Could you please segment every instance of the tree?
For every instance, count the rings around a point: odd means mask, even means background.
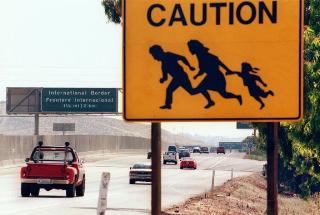
[[[280,130],[280,149],[279,172],[279,182],[294,191],[306,196],[320,191],[320,104],[320,29],[320,0],[306,0],[305,3],[304,58],[304,117],[302,121],[298,123],[282,123]],[[264,125],[256,124],[262,139],[265,139],[266,131]]]
[[[320,29],[320,1],[318,0],[305,0],[305,25],[310,26],[312,26],[313,29],[317,35],[319,35]]]
[[[120,24],[121,22],[121,5],[122,1],[120,0],[102,0],[102,2],[101,2],[104,8],[106,17],[109,22],[112,22],[116,24]]]

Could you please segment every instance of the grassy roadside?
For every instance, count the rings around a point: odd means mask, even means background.
[[[246,159],[256,160],[261,161],[265,161],[267,160],[266,153],[266,152],[258,150],[252,152],[251,153],[246,155],[245,158]]]
[[[246,177],[237,178],[232,181],[227,182],[222,186],[216,188],[214,192],[206,193],[189,199],[184,203],[180,205],[175,205],[163,212],[163,215],[220,215],[262,215],[266,214],[266,182],[263,177],[256,173]],[[298,197],[290,197],[279,195],[279,215],[320,215],[320,197],[315,197],[305,200]]]

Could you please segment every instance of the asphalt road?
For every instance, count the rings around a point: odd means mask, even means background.
[[[108,209],[107,214],[118,215],[150,214],[151,188],[150,183],[139,183],[134,185],[130,185],[128,175],[130,165],[136,162],[146,162],[151,161],[146,159],[146,154],[120,154],[118,155],[100,157],[101,160],[91,161],[86,163],[86,192],[84,197],[66,198],[64,190],[53,190],[49,191],[41,190],[39,197],[22,198],[20,195],[19,167],[4,168],[0,168],[0,214],[29,215],[41,214],[42,215],[90,215],[96,214],[97,203],[101,173],[106,171],[111,173],[111,182],[109,186],[108,199]],[[188,198],[204,192],[210,190],[212,177],[212,170],[216,169],[215,186],[221,185],[231,177],[230,170],[234,168],[234,177],[247,175],[253,172],[261,171],[264,162],[243,159],[243,154],[238,153],[224,154],[191,154],[198,162],[198,170],[180,170],[178,165],[165,165],[162,169],[162,207],[165,208],[177,203],[182,202]]]

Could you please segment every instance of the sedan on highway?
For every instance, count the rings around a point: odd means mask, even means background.
[[[209,150],[208,147],[201,147],[201,153],[205,153],[209,154]]]
[[[181,150],[179,153],[179,159],[181,159],[185,157],[190,157],[190,153],[189,150],[185,149],[186,150]]]
[[[201,155],[201,151],[200,147],[194,147],[193,149],[193,153],[200,153]]]
[[[217,154],[221,153],[225,154],[225,148],[223,147],[218,147],[216,151],[217,151]]]
[[[195,169],[197,168],[197,164],[195,160],[193,158],[189,157],[186,157],[182,158],[182,159],[180,163],[180,169],[188,168]]]
[[[131,184],[135,184],[135,182],[140,181],[147,182],[151,182],[151,175],[152,171],[151,164],[149,163],[136,163],[138,164],[134,164],[131,168],[130,166],[129,179],[129,183]]]

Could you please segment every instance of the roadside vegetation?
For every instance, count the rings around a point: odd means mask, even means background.
[[[305,7],[304,49],[304,119],[297,123],[282,123],[280,130],[280,148],[279,171],[279,184],[282,189],[292,191],[299,194],[304,197],[309,196],[320,191],[320,103],[320,0],[305,0]],[[259,131],[259,143],[266,143],[266,124],[260,124],[254,124]],[[257,147],[261,150],[265,150],[265,147],[261,146]]]
[[[266,152],[261,150],[256,150],[252,151],[253,152],[247,154],[245,158],[255,160],[262,161],[266,161],[267,157],[266,159]]]
[[[245,158],[248,159],[256,160],[261,161],[265,161],[267,160],[266,153],[266,148],[265,139],[252,136],[249,136],[242,141],[244,148],[244,152],[246,152],[246,154]],[[252,143],[253,148],[249,149],[249,143]],[[249,151],[250,149],[250,153]]]

